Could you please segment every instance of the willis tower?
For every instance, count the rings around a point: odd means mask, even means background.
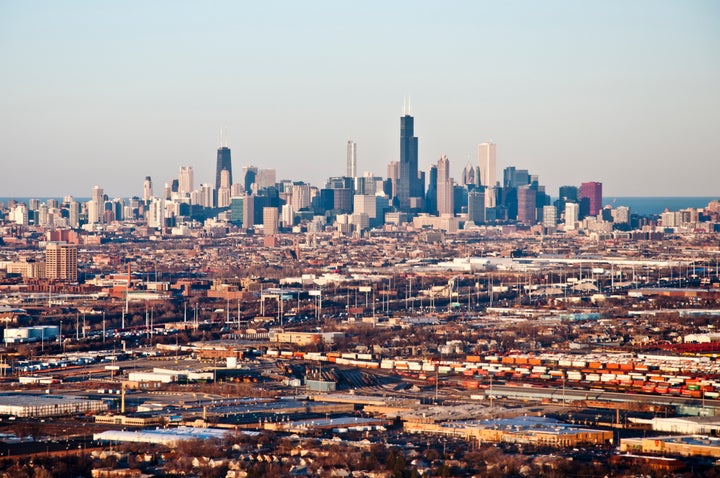
[[[418,138],[414,136],[414,119],[409,113],[409,105],[400,120],[401,129],[400,134],[400,168],[397,184],[397,197],[399,209],[403,211],[408,211],[421,205],[413,202],[419,202],[423,196],[422,185],[418,173]]]

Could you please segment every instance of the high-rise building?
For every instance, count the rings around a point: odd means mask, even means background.
[[[272,236],[278,234],[279,224],[279,210],[275,207],[263,207],[263,234],[266,236]]]
[[[310,184],[296,184],[292,186],[292,200],[291,202],[294,210],[299,211],[303,209],[307,209],[310,205]]]
[[[594,216],[598,214],[602,208],[602,183],[598,182],[585,182],[581,183],[579,195],[580,199],[587,198],[589,202],[588,215]]]
[[[528,185],[517,188],[517,221],[522,224],[529,225],[535,224],[536,220],[536,189]]]
[[[104,204],[105,200],[104,195],[104,190],[97,185],[92,188],[90,204],[88,204],[88,222],[92,224],[96,223],[101,222],[104,210]]]
[[[281,209],[281,215],[280,222],[284,228],[291,228],[294,224],[294,220],[295,212],[291,204],[284,204]]]
[[[347,143],[347,155],[346,176],[354,179],[357,175],[357,146],[355,142],[350,139]]]
[[[480,170],[478,166],[473,167],[469,162],[464,169],[462,175],[462,184],[469,187],[477,187],[481,185],[480,178]]]
[[[353,203],[353,189],[342,188],[344,189],[333,189],[333,210],[339,213],[348,213],[352,211]]]
[[[222,208],[228,207],[230,205],[231,193],[229,179],[229,173],[226,169],[221,172],[221,185],[217,192],[217,207]]]
[[[46,249],[46,264],[45,272],[46,278],[56,280],[71,282],[77,282],[78,278],[78,251],[77,246],[65,243],[56,243],[52,242],[47,244]]]
[[[448,157],[444,155],[438,160],[437,167],[437,210],[439,216],[450,214],[450,215],[454,214],[454,189],[453,180],[450,178],[449,167],[450,169]]]
[[[496,184],[496,144],[491,142],[478,144],[478,154],[480,173],[480,185],[488,187],[494,187]]]
[[[230,148],[225,146],[221,146],[217,151],[216,181],[215,188],[216,190],[220,188],[221,176],[221,171],[226,170],[229,174],[229,184],[232,184],[232,175],[231,152]]]
[[[477,224],[485,222],[485,195],[483,189],[476,189],[468,192],[468,205],[467,220]]]
[[[185,197],[191,193],[194,189],[194,177],[193,168],[190,166],[181,166],[180,168],[178,182],[178,194],[181,198]]]
[[[408,112],[401,117],[400,154],[400,160],[399,177],[397,183],[397,197],[400,209],[406,211],[423,196],[422,189],[418,172],[418,138],[414,136],[414,119]]]
[[[267,188],[274,187],[277,181],[276,178],[276,169],[259,169],[258,171],[256,180],[257,184],[257,189],[260,190]]]
[[[554,228],[557,224],[557,210],[555,206],[551,205],[544,205],[543,208],[543,226],[550,228]]]
[[[75,201],[71,201],[68,205],[68,210],[69,214],[68,225],[72,228],[79,228],[80,224],[80,203]]]
[[[255,183],[258,172],[258,168],[253,166],[247,166],[242,168],[243,174],[241,184],[243,184],[244,189],[247,194],[251,194],[253,191],[253,186]]]
[[[437,214],[437,190],[438,178],[437,165],[431,165],[431,166],[428,172],[428,184],[426,193],[425,204],[425,212],[432,214]]]
[[[630,208],[626,206],[620,206],[612,210],[612,214],[613,222],[617,224],[626,224],[630,222]]]
[[[567,202],[565,205],[565,219],[564,217],[565,225],[565,230],[573,230],[577,228],[579,217],[579,210],[580,206],[576,203]]]
[[[143,196],[143,200],[147,201],[151,199],[153,196],[153,192],[152,181],[150,176],[146,176],[144,181]]]
[[[212,208],[216,206],[216,202],[215,199],[216,195],[216,191],[211,184],[200,184],[200,194],[198,202],[202,207]]]
[[[148,227],[155,228],[161,228],[165,227],[165,198],[153,198],[149,204],[146,213],[146,219]]]
[[[391,183],[392,189],[391,198],[398,198],[398,183],[400,175],[400,163],[397,161],[391,161],[387,167],[387,176]]]

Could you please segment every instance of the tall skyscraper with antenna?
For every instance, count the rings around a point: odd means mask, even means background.
[[[397,183],[397,197],[399,208],[404,211],[411,209],[412,205],[411,197],[418,199],[423,196],[422,187],[418,174],[418,138],[414,136],[414,119],[410,114],[410,105],[408,100],[403,109],[403,116],[401,117],[400,156],[400,166],[399,177]]]

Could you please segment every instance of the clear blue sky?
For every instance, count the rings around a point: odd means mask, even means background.
[[[278,178],[301,179],[320,186],[326,177],[345,173],[345,144],[350,137],[358,143],[358,170],[385,176],[387,163],[399,157],[399,120],[404,96],[411,95],[422,170],[447,153],[456,180],[467,161],[477,162],[477,143],[492,140],[497,143],[498,175],[507,164],[531,170],[554,196],[559,185],[602,180],[606,195],[720,195],[720,1],[471,1],[455,2],[389,1],[186,2],[176,1],[0,1],[0,196],[89,195],[92,185],[100,184],[111,197],[141,194],[144,176],[151,175],[157,189],[176,176],[180,165],[194,166],[196,182],[214,182],[215,153],[221,128],[225,126],[236,172],[248,165],[277,169]]]

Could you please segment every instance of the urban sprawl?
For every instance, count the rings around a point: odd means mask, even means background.
[[[193,168],[185,165],[159,192],[147,176],[138,197],[112,199],[97,185],[88,199],[10,200],[0,206],[0,318],[4,334],[0,357],[0,476],[91,476],[95,477],[210,476],[233,478],[266,476],[377,477],[446,476],[720,476],[720,201],[654,216],[639,215],[623,204],[603,205],[602,184],[594,180],[560,188],[555,200],[529,171],[507,166],[497,178],[495,143],[479,144],[477,161],[465,167],[459,182],[450,177],[450,162],[444,155],[426,172],[418,171],[418,142],[410,113],[400,117],[400,160],[389,163],[386,177],[357,174],[357,144],[348,140],[346,172],[318,187],[299,181],[277,180],[275,170],[247,166],[233,177],[231,150],[224,144],[217,151],[216,182],[195,187]]]

